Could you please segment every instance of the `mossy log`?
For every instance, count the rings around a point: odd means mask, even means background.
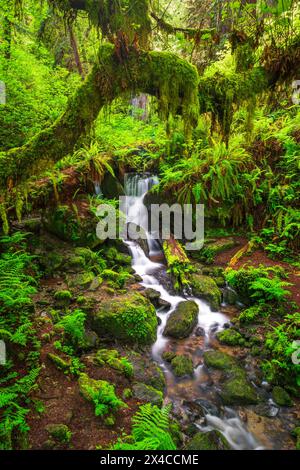
[[[0,185],[4,188],[11,183],[15,184],[34,174],[50,162],[56,162],[72,151],[80,136],[88,131],[101,109],[125,92],[146,93],[157,97],[162,115],[166,118],[171,114],[181,114],[186,122],[187,129],[196,124],[198,113],[198,75],[195,67],[174,54],[165,52],[148,52],[138,51],[133,47],[128,50],[127,58],[120,62],[120,57],[116,54],[114,45],[109,43],[101,46],[99,51],[98,58],[91,72],[73,98],[70,99],[66,110],[60,118],[52,125],[39,133],[23,146],[0,154]]]

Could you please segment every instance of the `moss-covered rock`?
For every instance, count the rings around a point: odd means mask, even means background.
[[[179,303],[174,312],[171,313],[167,321],[167,323],[163,333],[166,336],[170,336],[176,338],[185,338],[189,336],[193,330],[197,323],[198,313],[199,310],[197,304],[193,301],[186,301]]]
[[[70,242],[76,245],[83,246],[95,247],[101,244],[103,242],[97,238],[96,231],[98,220],[91,210],[81,216],[71,207],[62,205],[54,208],[50,207],[45,210],[43,214],[42,221],[45,229],[50,233],[65,241]],[[87,207],[89,207],[87,202]]]
[[[279,386],[275,386],[272,391],[272,397],[275,403],[280,406],[286,406],[288,407],[293,405],[293,403],[287,391],[283,388]]]
[[[72,300],[72,294],[70,291],[66,290],[58,290],[60,291],[56,291],[54,295],[54,299],[56,300],[56,303],[62,306],[64,306],[69,305]]]
[[[151,355],[145,354],[141,354],[134,351],[127,351],[126,355],[128,359],[133,366],[134,372],[133,371],[134,378],[136,382],[141,382],[156,388],[157,389],[162,392],[165,390],[166,384],[165,378],[163,373],[160,367],[155,364]]]
[[[69,369],[71,365],[71,361],[70,360],[66,360],[55,354],[49,353],[48,353],[47,357],[57,368],[65,372],[67,372]]]
[[[216,311],[220,308],[221,300],[221,292],[216,283],[211,277],[200,274],[194,274],[190,276],[190,285],[192,288],[193,294],[194,296],[202,298],[207,301],[210,305],[212,310]]]
[[[157,309],[159,306],[159,301],[161,296],[160,292],[156,291],[156,290],[151,288],[147,288],[143,293]]]
[[[255,404],[259,403],[259,397],[253,385],[248,381],[245,373],[240,369],[236,369],[232,371],[232,377],[227,380],[222,386],[220,394],[223,404],[228,405],[248,405]]]
[[[230,329],[226,329],[222,331],[217,333],[216,337],[222,344],[226,344],[232,346],[236,346],[238,345],[242,346],[245,344],[245,340],[239,332],[231,328]]]
[[[141,383],[137,383],[133,385],[133,388],[134,396],[141,401],[151,403],[158,406],[162,406],[163,400],[163,393],[152,386]]]
[[[90,271],[85,271],[75,275],[67,277],[67,282],[70,287],[84,289],[88,289],[92,283],[94,281],[95,277],[94,273]]]
[[[186,446],[186,450],[190,451],[197,450],[195,451],[204,450],[230,450],[230,446],[225,437],[218,431],[211,431],[206,433],[199,432],[193,436]]]
[[[174,358],[176,357],[176,353],[171,351],[165,351],[162,355],[163,360],[167,362],[171,363]]]
[[[101,349],[96,352],[95,361],[99,366],[106,365],[119,372],[123,374],[127,377],[133,377],[133,368],[132,364],[128,361],[126,357],[121,357],[118,351],[116,350]]]
[[[213,350],[209,351],[204,352],[204,361],[206,366],[222,370],[229,370],[236,366],[236,362],[233,357],[225,353],[218,351]]]
[[[105,176],[105,177],[101,184],[101,189],[105,198],[110,199],[117,199],[125,194],[123,186],[121,184],[115,176],[108,172]]]
[[[189,357],[185,355],[177,355],[171,362],[172,369],[174,373],[175,376],[180,377],[186,376],[189,375],[193,375],[194,370],[193,363],[190,357]]]
[[[97,312],[90,315],[90,319],[92,324],[93,329],[100,337],[108,337],[116,339],[125,343],[151,344],[156,340],[157,322],[156,311],[152,304],[142,295],[134,292],[103,302]]]
[[[53,438],[57,441],[62,444],[66,444],[69,443],[72,437],[72,433],[66,424],[51,424],[46,427],[47,432],[51,435],[50,436]]]

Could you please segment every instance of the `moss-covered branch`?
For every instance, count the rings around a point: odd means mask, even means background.
[[[216,32],[215,28],[200,29],[194,28],[188,28],[176,27],[167,22],[162,18],[159,17],[155,12],[151,12],[151,16],[156,22],[158,27],[163,31],[169,34],[175,34],[179,32],[184,34],[187,39],[194,40],[198,43],[204,35],[212,35]]]
[[[143,92],[157,97],[162,115],[165,119],[171,114],[181,114],[185,121],[187,128],[196,124],[198,115],[198,75],[196,70],[192,65],[173,54],[164,52],[146,52],[136,51],[133,47],[126,52],[126,56],[119,57],[112,44],[106,44],[100,47],[98,60],[86,80],[69,103],[65,112],[53,125],[38,134],[21,148],[13,149],[5,153],[0,153],[0,186],[6,187],[10,180],[15,184],[38,171],[45,163],[57,161],[72,151],[77,141],[82,134],[87,132],[103,106],[109,103],[125,92]]]

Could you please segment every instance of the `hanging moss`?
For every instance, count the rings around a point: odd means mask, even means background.
[[[226,73],[216,70],[211,74],[205,74],[200,78],[199,91],[200,113],[211,112],[213,116],[213,121],[218,123],[226,142],[228,141],[233,115],[236,107],[244,102],[248,101],[264,90],[268,86],[268,81],[264,68],[258,67],[248,72],[241,72],[229,71]]]
[[[58,8],[68,18],[78,10],[82,10],[87,12],[89,20],[94,26],[102,31],[103,35],[110,39],[110,40],[121,32],[125,34],[131,44],[137,35],[139,44],[143,48],[148,47],[149,37],[151,30],[151,23],[149,13],[149,0],[57,0],[48,0],[52,4]]]

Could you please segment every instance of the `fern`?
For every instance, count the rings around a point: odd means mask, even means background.
[[[118,441],[113,448],[115,450],[176,450],[176,447],[171,436],[169,431],[170,425],[169,420],[169,416],[171,405],[166,406],[161,409],[155,405],[149,404],[145,404],[140,407],[140,409],[132,419],[132,436],[128,436],[128,440],[133,442],[128,442]]]

